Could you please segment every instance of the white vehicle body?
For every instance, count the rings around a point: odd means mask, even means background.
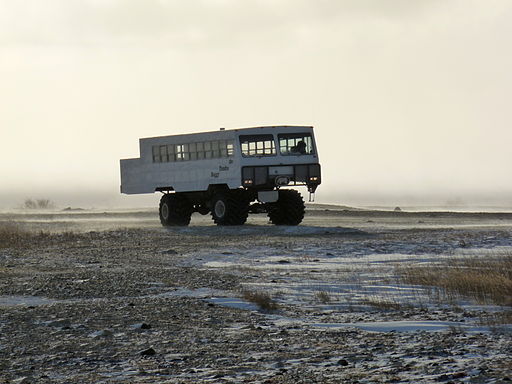
[[[320,166],[312,126],[268,126],[260,127],[224,130],[192,134],[174,135],[140,139],[140,158],[125,159],[120,160],[121,178],[121,192],[127,194],[137,194],[152,193],[156,191],[169,192],[194,192],[207,191],[211,186],[224,185],[231,190],[242,187],[259,191],[270,191],[286,185],[307,185],[309,190],[313,192],[320,183]],[[301,140],[307,141],[307,150],[300,153],[294,152],[290,144],[297,143]]]

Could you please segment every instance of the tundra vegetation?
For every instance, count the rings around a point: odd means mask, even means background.
[[[278,305],[271,296],[267,293],[259,291],[255,291],[243,290],[242,293],[242,297],[247,301],[255,304],[261,309],[265,311],[273,311],[278,309]]]
[[[451,258],[440,262],[401,267],[399,271],[403,282],[428,287],[432,295],[450,301],[458,299],[471,299],[478,303],[512,307],[512,252],[498,252],[488,257],[471,257]]]
[[[18,224],[11,222],[4,222],[0,224],[0,248],[15,247],[19,246],[34,237],[33,233],[21,228]]]
[[[30,248],[37,244],[44,246],[46,246],[59,239],[64,241],[71,240],[80,235],[72,231],[62,231],[54,233],[47,230],[34,230],[26,227],[18,222],[12,221],[0,221],[0,248],[10,248],[17,249]]]

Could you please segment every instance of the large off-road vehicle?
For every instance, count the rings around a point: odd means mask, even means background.
[[[132,194],[163,192],[158,212],[163,226],[184,226],[189,224],[193,211],[205,215],[210,213],[217,225],[243,225],[250,213],[267,212],[271,222],[277,225],[297,225],[302,221],[305,211],[304,202],[299,192],[285,187],[305,185],[310,193],[314,193],[321,180],[320,166],[312,126],[268,126],[166,136],[140,139],[140,158],[120,160],[121,176],[121,193]]]

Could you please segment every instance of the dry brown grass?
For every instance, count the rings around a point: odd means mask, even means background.
[[[242,297],[247,301],[256,304],[260,308],[266,311],[272,311],[278,309],[278,305],[272,298],[269,294],[263,292],[255,291],[242,291]]]
[[[496,254],[485,258],[468,257],[448,260],[439,264],[432,264],[399,268],[399,274],[405,283],[426,286],[434,288],[434,294],[442,298],[450,300],[460,297],[470,298],[481,304],[493,304],[503,306],[512,306],[512,253]]]
[[[40,230],[38,231],[26,229],[16,222],[0,222],[0,248],[25,248],[43,241],[63,241],[67,242],[75,240],[80,235],[71,231],[67,231],[59,233],[52,233]]]
[[[21,228],[15,223],[8,222],[6,223],[0,223],[0,248],[15,247],[19,246],[31,239],[34,235],[32,233]]]
[[[512,324],[512,310],[508,310],[508,311],[489,313],[482,314],[480,317],[480,324],[487,326],[492,326],[504,324]]]
[[[379,309],[388,311],[389,310],[399,310],[403,309],[403,305],[395,301],[377,297],[368,297],[370,298],[363,299],[361,302],[362,305],[366,305],[377,308]]]

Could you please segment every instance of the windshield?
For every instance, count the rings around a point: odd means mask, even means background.
[[[307,133],[295,133],[291,134],[278,134],[279,148],[281,155],[307,155],[314,154],[314,150],[313,145],[311,134]]]

